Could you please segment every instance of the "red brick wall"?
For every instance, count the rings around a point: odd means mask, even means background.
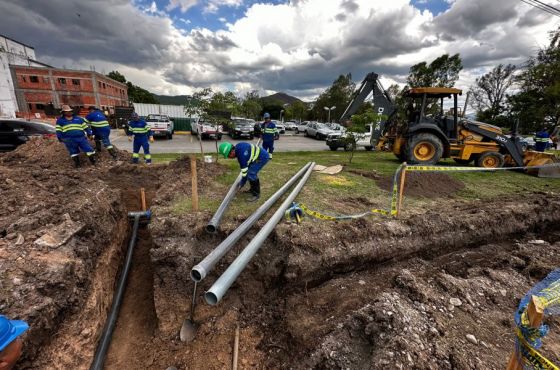
[[[47,104],[55,101],[52,90],[51,79],[54,83],[55,91],[58,96],[60,104],[67,104],[73,106],[87,106],[96,104],[93,82],[93,75],[96,79],[98,95],[100,105],[105,108],[119,106],[128,105],[127,86],[97,73],[88,71],[79,71],[63,70],[35,67],[13,66],[16,76],[18,89],[22,90],[28,105],[27,109],[33,112],[43,112],[37,108],[37,104]],[[44,89],[44,93],[37,92]],[[49,71],[51,71],[52,76],[49,76]]]

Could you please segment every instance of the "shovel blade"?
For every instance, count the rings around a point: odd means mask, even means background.
[[[189,319],[184,320],[184,321],[180,331],[180,340],[183,342],[190,342],[194,340],[196,335],[196,332],[198,328],[198,325]]]

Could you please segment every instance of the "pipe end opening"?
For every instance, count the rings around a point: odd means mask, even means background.
[[[196,282],[200,282],[202,279],[202,273],[199,271],[194,269],[192,270],[191,271],[191,279],[195,281]]]
[[[217,229],[214,225],[208,224],[210,225],[207,225],[205,229],[207,233],[213,234],[216,233]]]
[[[218,298],[214,293],[210,292],[206,292],[204,296],[206,301],[209,305],[216,305],[218,302]]]

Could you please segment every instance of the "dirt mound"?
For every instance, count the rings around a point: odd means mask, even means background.
[[[65,146],[54,138],[33,138],[25,144],[20,146],[16,150],[7,153],[0,156],[0,165],[12,166],[16,165],[21,166],[36,166],[47,169],[72,169],[74,165]],[[97,166],[105,167],[116,165],[115,161],[104,148],[100,153],[97,153]],[[118,161],[130,161],[130,153],[115,148]],[[83,167],[91,166],[85,154],[80,153],[81,161]],[[94,148],[94,143],[90,142]]]
[[[409,172],[406,174],[405,189],[405,195],[408,196],[424,197],[429,198],[437,198],[452,195],[464,188],[464,184],[460,181],[455,179],[448,175],[443,173],[423,172]],[[393,177],[384,176],[377,179],[376,180],[377,185],[384,190],[391,191],[393,184]]]

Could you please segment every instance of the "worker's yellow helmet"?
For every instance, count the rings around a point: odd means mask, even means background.
[[[232,144],[229,142],[224,142],[219,145],[218,152],[219,154],[223,155],[224,158],[228,158],[230,153],[233,148],[233,144]]]

